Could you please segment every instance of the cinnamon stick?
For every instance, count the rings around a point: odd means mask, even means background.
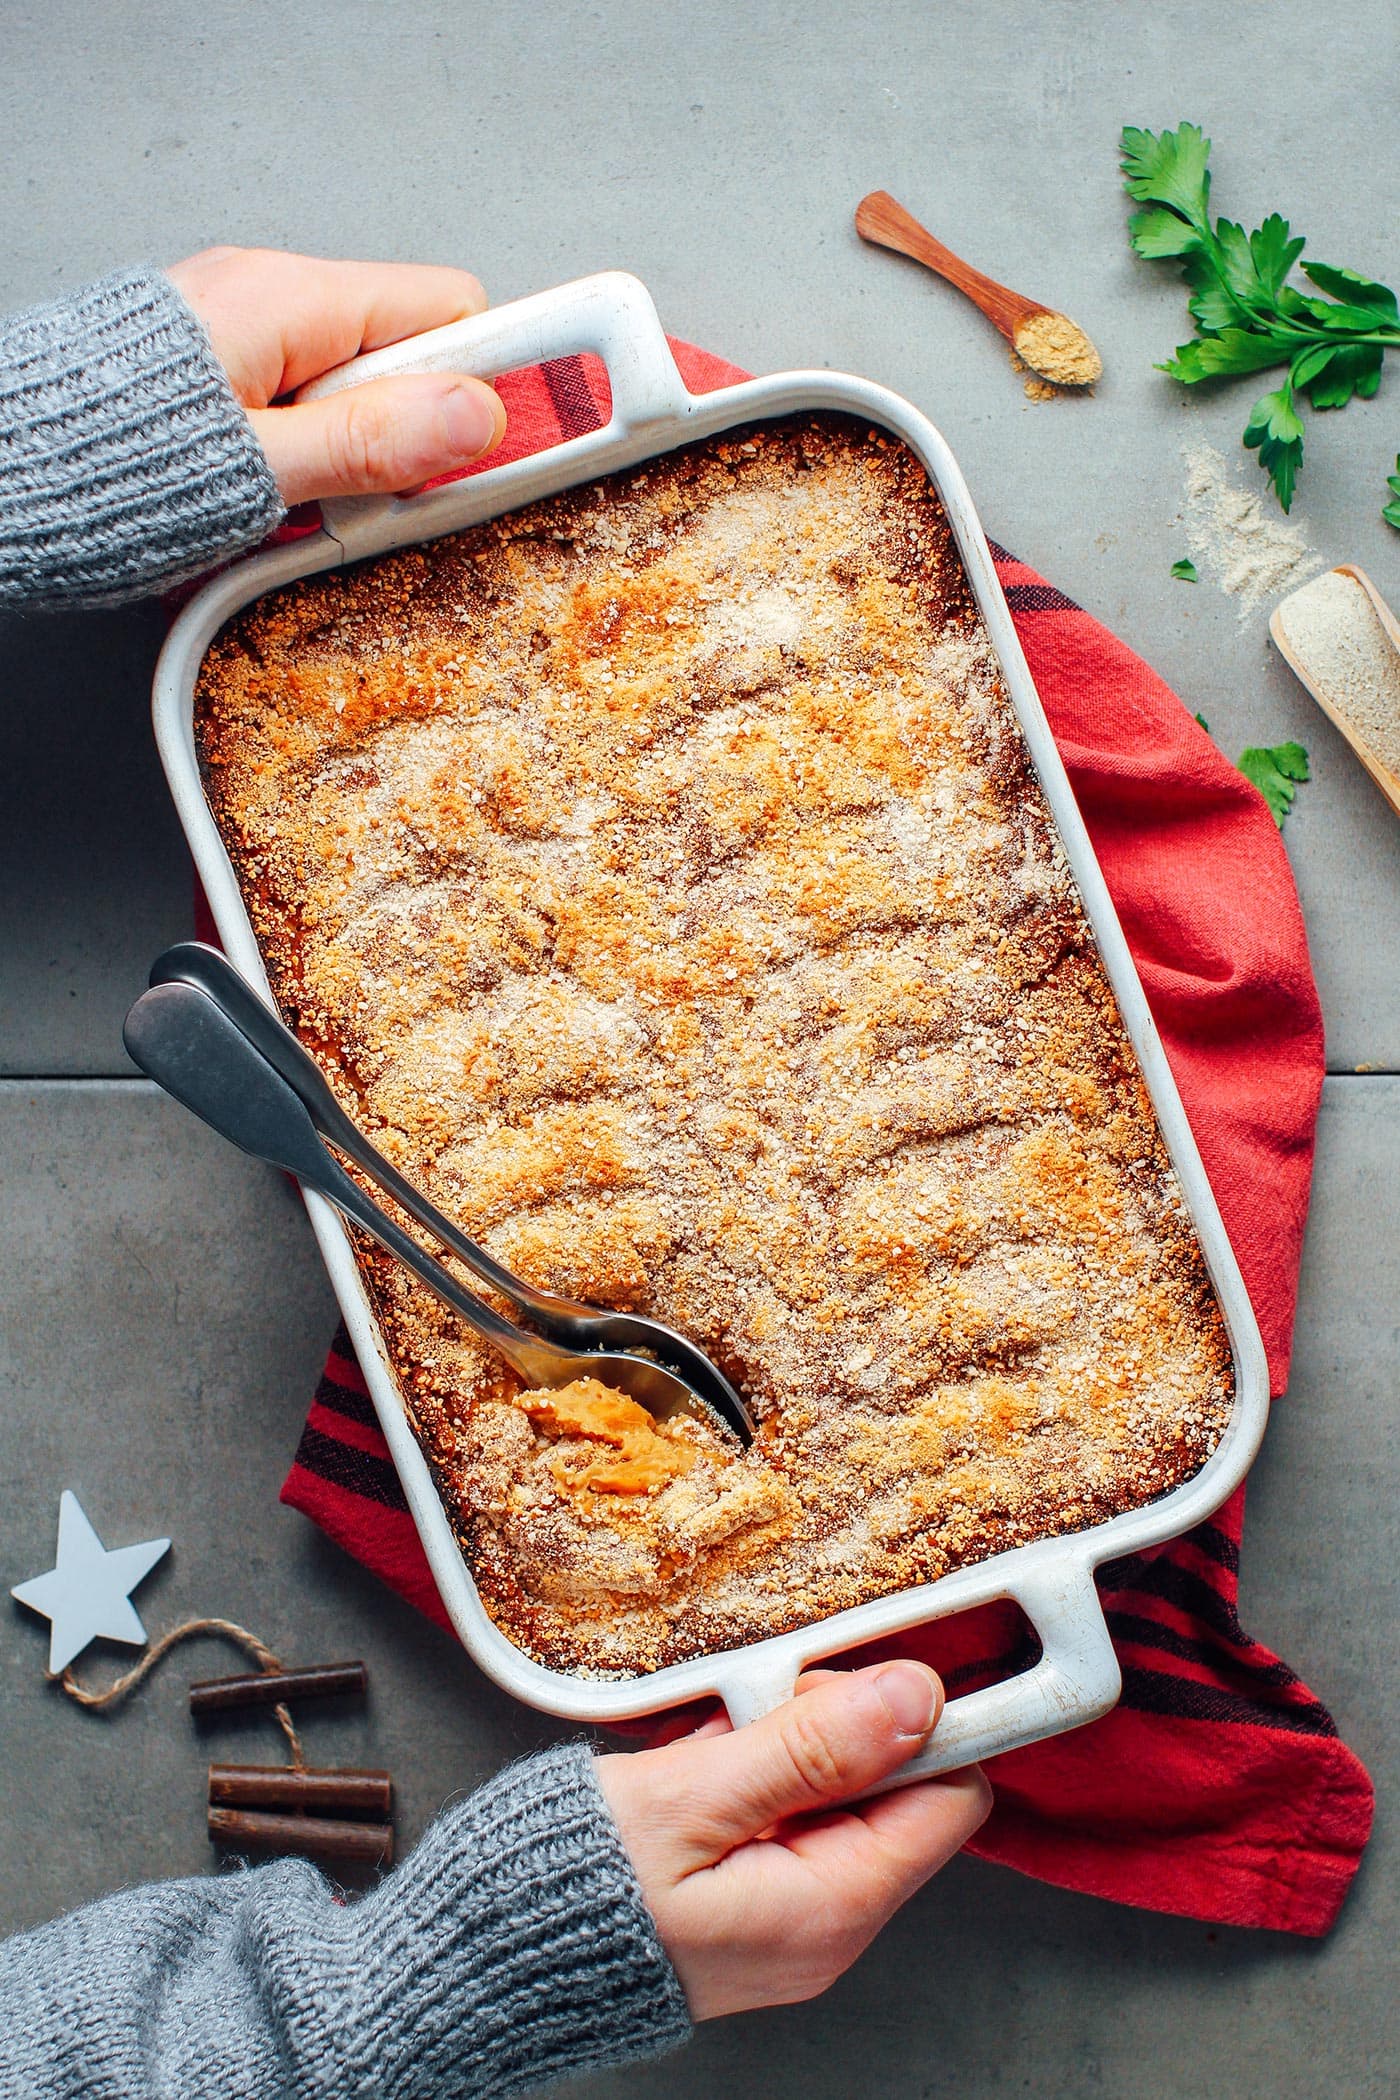
[[[388,1771],[350,1768],[326,1769],[210,1764],[208,1793],[209,1805],[239,1808],[292,1810],[304,1815],[332,1816],[388,1822],[392,1812],[392,1778]]]
[[[208,1811],[208,1833],[211,1841],[225,1849],[237,1851],[254,1850],[278,1854],[307,1854],[330,1860],[385,1867],[392,1863],[394,1844],[392,1828],[388,1825],[335,1820],[314,1816],[271,1813],[211,1806]]]
[[[190,1688],[190,1713],[195,1716],[241,1708],[271,1705],[295,1700],[353,1693],[363,1695],[367,1688],[367,1672],[363,1661],[355,1661],[283,1671],[251,1673],[192,1684]]]

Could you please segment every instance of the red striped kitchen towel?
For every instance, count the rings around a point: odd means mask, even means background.
[[[1276,1395],[1286,1383],[1323,1060],[1321,1018],[1292,874],[1268,809],[1159,678],[1108,631],[1024,565],[996,549],[997,566],[1024,647],[1135,957],[1263,1330]],[[1097,1724],[992,1762],[996,1807],[970,1850],[1071,1889],[1201,1919],[1320,1935],[1333,1923],[1370,1831],[1370,1781],[1314,1694],[1239,1625],[1237,1595],[1244,1491],[1182,1540],[1103,1569],[1099,1585],[1125,1678],[1121,1704]],[[342,1332],[333,1347],[282,1496],[427,1614],[447,1623],[360,1374]],[[594,360],[567,358],[502,380],[511,425],[501,459],[530,453],[594,426],[606,412],[606,380]],[[1013,1606],[994,1606],[898,1643],[938,1664],[955,1693],[1026,1664],[1026,1633]],[[708,353],[674,345],[684,376],[696,392],[746,376]]]

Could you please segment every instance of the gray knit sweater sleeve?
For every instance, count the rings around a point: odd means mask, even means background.
[[[440,1817],[413,1853],[371,1895],[341,1905],[311,1866],[294,1860],[221,1877],[153,1885],[122,1892],[0,1946],[0,2095],[5,2100],[156,2100],[452,2100],[517,2094],[568,2075],[662,2052],[688,2037],[688,2009],[582,1748],[553,1750],[509,1770]]]
[[[264,454],[196,315],[159,270],[125,269],[47,305],[0,318],[0,603],[95,605],[137,596],[183,579],[256,544],[282,518],[284,506]]]

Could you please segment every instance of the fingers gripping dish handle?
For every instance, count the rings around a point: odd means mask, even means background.
[[[612,270],[578,280],[364,354],[318,377],[299,392],[298,400],[317,399],[375,379],[419,372],[453,371],[487,379],[520,367],[586,351],[599,355],[608,371],[613,403],[610,425],[548,454],[556,469],[561,452],[574,447],[603,455],[619,439],[683,417],[696,404],[682,381],[651,296],[636,277]],[[371,537],[382,544],[382,533],[372,529],[390,513],[409,507],[395,498],[356,498],[322,504],[327,531],[348,545]],[[499,485],[507,476],[523,485],[513,500],[529,500],[528,478],[534,462],[522,459],[498,469],[485,468],[475,480]]]
[[[1013,1594],[1033,1624],[1042,1644],[1042,1657],[1030,1670],[995,1685],[948,1700],[927,1748],[871,1792],[881,1792],[971,1764],[1095,1720],[1115,1706],[1121,1690],[1121,1674],[1090,1568],[1067,1558],[1018,1583]],[[721,1688],[726,1708],[736,1727],[759,1716],[790,1694],[792,1686],[775,1687],[771,1674],[764,1681],[755,1675],[737,1675]]]

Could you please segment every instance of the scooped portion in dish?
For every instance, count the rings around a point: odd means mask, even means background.
[[[546,1666],[590,1676],[630,1676],[807,1623],[1031,1540],[1078,1530],[1161,1495],[1198,1471],[1227,1423],[1233,1379],[1223,1323],[1143,1083],[939,502],[916,458],[894,439],[846,417],[802,415],[711,440],[452,537],[276,591],[237,615],[209,649],[195,721],[205,781],[282,1008],[374,1141],[511,1268],[544,1288],[653,1314],[691,1334],[751,1396],[760,1431],[746,1453],[691,1420],[659,1424],[591,1382],[534,1395],[399,1268],[365,1243],[358,1252],[404,1397],[487,1609],[505,1634]]]

